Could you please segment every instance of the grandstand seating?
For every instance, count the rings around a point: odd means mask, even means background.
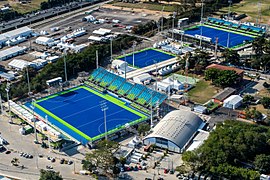
[[[152,91],[152,90],[148,88],[146,89],[138,96],[138,100],[136,102],[142,105],[145,105],[151,98],[151,94],[153,94],[154,96],[155,92],[156,91]],[[150,97],[149,95],[150,93]]]
[[[115,76],[115,75],[111,73],[107,73],[106,77],[105,75],[104,78],[102,78],[100,85],[103,87],[107,86],[111,84],[115,78],[117,78],[117,76]]]
[[[133,85],[133,84],[127,81],[123,78],[106,70],[103,68],[99,68],[95,70],[94,70],[90,76],[89,81],[85,81],[85,84],[100,91],[104,91],[106,89],[112,91],[117,94],[124,96],[132,101],[133,101],[132,106],[144,112],[148,113],[148,110],[144,107],[148,107],[152,104],[154,107],[158,101],[160,105],[167,97],[166,95],[155,91],[142,85],[138,84]],[[150,103],[150,101],[152,95],[152,99]]]
[[[116,76],[116,77],[113,82],[112,82],[108,88],[108,89],[112,91],[119,90],[117,89],[121,87],[121,86],[125,81],[125,79],[119,76]]]
[[[119,89],[117,92],[119,93],[117,94],[124,95],[134,86],[130,83],[128,82],[125,82]]]
[[[128,92],[127,98],[131,100],[133,100],[138,97],[145,88],[144,86],[137,84],[135,84],[133,88]]]
[[[109,74],[108,71],[104,70],[106,69],[101,69],[103,70],[100,70],[99,74],[94,78],[96,82],[100,82],[107,73]]]

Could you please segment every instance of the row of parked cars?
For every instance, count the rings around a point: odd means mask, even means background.
[[[131,166],[125,165],[125,166],[120,168],[121,173],[122,172],[129,171],[131,171],[146,170],[146,166],[137,165],[133,166]]]
[[[22,157],[24,157],[28,159],[32,159],[33,157],[34,156],[28,153],[21,152],[20,155]]]

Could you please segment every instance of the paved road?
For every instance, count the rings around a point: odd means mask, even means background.
[[[19,133],[20,126],[15,124],[9,124],[7,117],[0,115],[0,128],[1,136],[7,140],[10,144],[5,147],[10,150],[11,150],[11,154],[5,154],[5,152],[0,153],[0,174],[4,174],[25,179],[31,179],[36,180],[39,176],[39,169],[46,169],[46,165],[51,165],[55,171],[59,171],[62,176],[66,179],[88,179],[90,177],[73,174],[74,168],[74,164],[70,165],[64,164],[60,164],[59,161],[60,159],[64,158],[67,160],[71,160],[75,162],[75,171],[78,172],[81,168],[81,159],[83,159],[83,155],[79,154],[71,157],[67,157],[67,156],[52,152],[48,152],[50,150],[41,148],[40,145],[34,144],[34,134],[31,134],[24,136]],[[24,165],[25,168],[23,169],[11,165],[11,160],[16,157],[20,160],[19,166]],[[20,156],[20,152],[28,153],[33,155],[33,159],[27,159]],[[55,163],[50,162],[47,158],[48,156],[57,158]],[[38,155],[39,153],[45,156],[43,158],[39,158]]]

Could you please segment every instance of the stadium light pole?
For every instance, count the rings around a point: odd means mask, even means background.
[[[152,130],[153,124],[153,106],[152,102],[153,98],[153,91],[151,91],[151,102],[150,100],[151,104],[151,115],[150,119],[151,117],[150,122],[150,127]]]
[[[203,6],[204,0],[201,0],[201,14],[200,27],[200,47],[202,50],[202,28],[203,14]]]
[[[66,59],[66,50],[64,50],[64,68],[65,78],[65,82],[67,82],[67,72]]]
[[[162,13],[161,26],[161,34],[163,30],[163,13],[165,6],[162,7],[162,12],[160,13]]]
[[[0,102],[1,110],[1,114],[3,114],[3,110],[2,97],[1,93],[0,92]]]
[[[232,0],[228,0],[229,6],[228,11],[228,15],[227,20],[230,20],[230,16],[231,8]]]
[[[48,140],[49,152],[51,152],[50,140],[50,136],[48,132],[48,125],[49,127],[48,121],[48,117],[49,116],[45,115],[45,118],[47,126],[47,132]]]
[[[111,62],[113,60],[112,53],[112,44],[113,38],[111,36],[110,41],[110,50],[111,58]]]
[[[106,110],[108,110],[108,105],[107,107],[106,101],[101,101],[100,103],[101,109],[104,113],[104,125],[105,135],[105,139],[108,140],[107,133],[107,129],[106,114]]]
[[[30,92],[31,92],[30,84],[29,75],[28,65],[29,66],[27,61],[26,70],[27,76],[28,90],[28,96],[32,95],[31,94]]]
[[[126,80],[126,65],[127,67],[126,58],[125,51],[123,49],[122,52],[123,56],[124,54],[125,66],[124,72],[125,71],[124,73],[125,77],[125,82]]]
[[[97,70],[99,66],[98,63],[98,50],[96,50],[96,68]]]
[[[133,68],[135,65],[135,60],[134,49],[136,45],[136,42],[134,40],[133,42],[132,48],[133,52]]]
[[[32,116],[34,123],[34,128],[35,138],[34,143],[36,143],[37,145],[38,141],[37,134],[36,123],[36,119],[34,115],[35,104],[36,102],[34,98],[32,98],[32,102],[31,106],[32,110]]]
[[[9,98],[10,84],[9,82],[8,82],[5,89],[7,94],[7,99],[9,111],[9,123],[13,123],[11,115],[11,111]]]
[[[172,40],[174,40],[174,25],[175,27],[174,23],[175,23],[176,12],[173,12],[173,16],[172,27]]]

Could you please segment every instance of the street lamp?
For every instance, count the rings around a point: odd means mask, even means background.
[[[107,134],[107,130],[106,117],[106,110],[108,110],[108,105],[107,107],[106,101],[101,101],[100,103],[101,109],[104,113],[104,125],[105,135],[105,139],[108,140]]]
[[[9,123],[13,123],[11,115],[11,111],[10,107],[9,96],[10,84],[11,83],[7,82],[6,89],[5,88],[7,95],[7,99],[9,111]]]
[[[0,104],[1,110],[1,114],[3,114],[3,108],[2,99],[2,95],[0,93]]]

